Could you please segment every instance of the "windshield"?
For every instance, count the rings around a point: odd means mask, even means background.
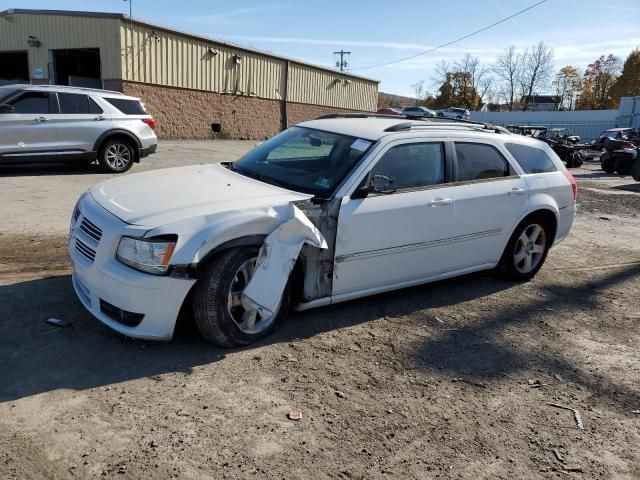
[[[245,156],[231,167],[239,173],[269,183],[322,198],[329,198],[342,181],[369,149],[374,142],[359,138],[302,127],[293,127],[270,139]]]

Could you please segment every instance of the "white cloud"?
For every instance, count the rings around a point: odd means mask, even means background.
[[[247,16],[266,11],[281,9],[291,5],[289,4],[273,4],[271,5],[265,5],[245,8],[219,13],[218,14],[204,15],[193,17],[188,17],[186,20],[192,23],[198,23],[210,25],[238,24],[238,17]]]

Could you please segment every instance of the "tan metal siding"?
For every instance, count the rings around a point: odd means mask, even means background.
[[[44,78],[48,79],[49,50],[73,48],[99,48],[101,59],[101,71],[103,79],[119,79],[121,75],[121,57],[119,37],[120,31],[120,19],[104,18],[78,17],[61,15],[24,14],[19,13],[0,18],[0,51],[27,50],[29,55],[29,69],[32,76],[34,68],[42,68],[44,72]],[[43,44],[39,47],[28,47],[27,36],[31,34],[36,36]]]
[[[376,109],[377,101],[377,83],[343,75],[338,72],[331,72],[292,62],[290,67],[289,74],[288,101],[294,102],[359,110],[372,111]]]
[[[280,99],[283,91],[285,61],[238,50],[219,44],[164,31],[156,31],[141,25],[133,24],[133,56],[129,46],[131,42],[130,23],[123,21],[121,27],[121,35],[126,54],[123,58],[123,80],[184,88],[213,91],[219,93],[232,93],[271,99]],[[242,56],[241,61],[238,65],[233,57],[236,53]],[[209,48],[217,50],[218,54],[207,53]]]

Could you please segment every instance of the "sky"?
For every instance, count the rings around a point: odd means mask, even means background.
[[[342,49],[350,51],[349,72],[381,81],[380,91],[409,96],[414,95],[411,85],[423,80],[427,91],[436,92],[434,66],[443,60],[452,63],[468,52],[479,58],[482,64],[489,66],[499,52],[511,44],[523,49],[542,41],[554,49],[554,62],[557,69],[570,64],[583,69],[600,55],[612,53],[625,58],[633,48],[640,47],[640,0],[549,0],[537,7],[493,28],[448,47],[402,62],[375,68],[364,68],[410,56],[454,40],[498,21],[540,0],[261,0],[236,0],[232,2],[213,0],[133,0],[133,17],[325,66],[335,67],[334,51]],[[0,8],[29,8],[94,11],[129,13],[129,2],[122,0],[1,0]]]

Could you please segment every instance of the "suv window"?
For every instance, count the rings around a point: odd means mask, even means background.
[[[58,97],[60,108],[60,113],[65,114],[90,114],[91,112],[89,103],[89,99],[86,95],[80,94],[62,93],[58,93]]]
[[[525,173],[529,174],[553,172],[557,171],[557,168],[553,161],[548,154],[548,153],[541,149],[520,144],[506,143],[505,146],[510,153],[511,153]]]
[[[394,178],[391,188],[399,189],[417,188],[445,183],[445,168],[444,147],[442,143],[410,143],[393,147],[384,154],[372,170],[373,174],[385,175]]]
[[[15,109],[13,113],[22,114],[46,114],[51,113],[50,98],[50,94],[46,92],[40,92],[30,91],[24,93],[10,103]]]
[[[495,178],[509,176],[510,174],[509,164],[502,154],[495,147],[486,144],[468,143],[456,143],[455,146],[457,158],[458,172],[458,181],[468,181]]]
[[[103,97],[103,99],[119,110],[123,113],[129,115],[147,115],[147,113],[140,101],[136,100],[115,98],[109,98]]]

